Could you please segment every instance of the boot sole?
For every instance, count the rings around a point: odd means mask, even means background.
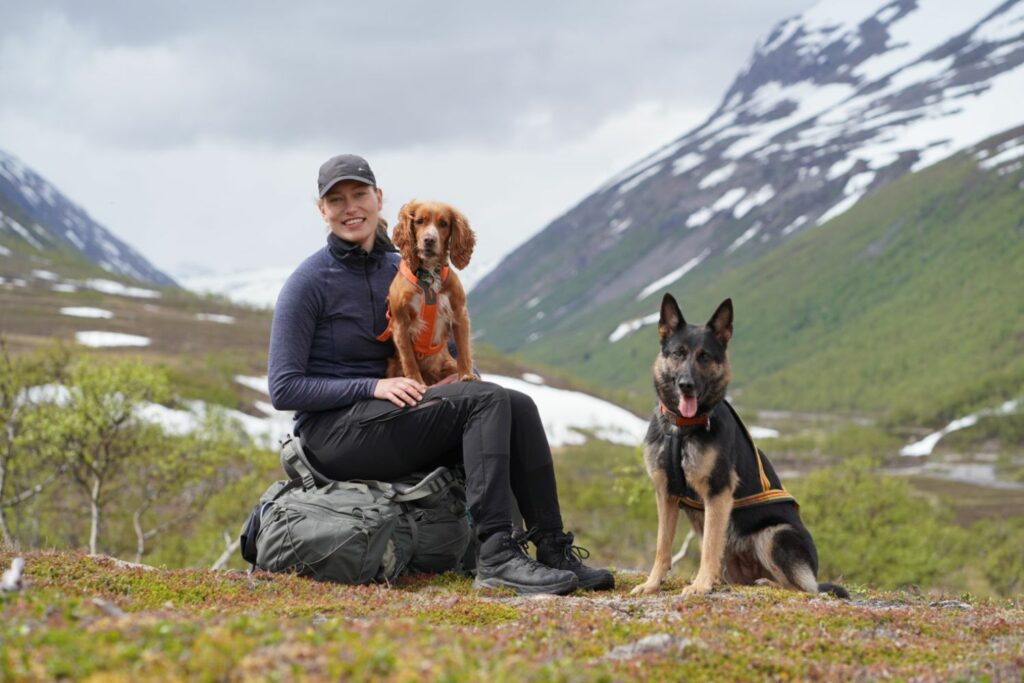
[[[586,590],[593,590],[597,591],[614,589],[615,581],[614,575],[610,575],[612,576],[600,577],[589,582],[579,581],[579,588]]]
[[[571,579],[560,583],[540,585],[524,585],[494,577],[484,579],[476,578],[473,584],[474,589],[493,588],[502,588],[511,590],[521,595],[544,594],[565,595],[574,591],[579,585],[578,581],[574,575]]]

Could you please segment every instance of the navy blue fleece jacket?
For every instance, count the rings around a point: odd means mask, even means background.
[[[384,376],[388,359],[394,352],[393,343],[376,341],[386,326],[386,301],[389,288],[400,264],[400,253],[378,239],[370,253],[329,233],[327,245],[305,260],[287,280],[276,301],[271,332],[268,363],[268,376],[271,401],[278,410],[296,410],[296,428],[300,427],[306,413],[343,408],[361,400],[372,398],[378,379]]]

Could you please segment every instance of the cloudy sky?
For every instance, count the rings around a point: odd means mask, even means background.
[[[350,3],[311,0],[288,8],[277,2],[0,2],[0,148],[17,156],[162,269],[177,275],[194,266],[221,273],[295,264],[323,243],[325,231],[314,205],[317,166],[334,153],[355,152],[368,157],[385,192],[385,216],[391,221],[402,203],[412,198],[445,200],[462,208],[480,235],[475,266],[491,264],[574,205],[614,173],[702,122],[712,111],[759,39],[778,21],[808,8],[814,0],[638,0],[633,3],[580,1],[487,3],[469,1]]]

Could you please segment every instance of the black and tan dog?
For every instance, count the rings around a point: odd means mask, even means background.
[[[818,558],[812,537],[800,519],[796,502],[784,488],[766,456],[755,446],[747,430],[724,396],[731,377],[727,347],[732,335],[733,309],[731,299],[724,300],[705,327],[687,324],[674,298],[669,293],[663,298],[658,329],[662,348],[652,368],[659,405],[651,420],[645,442],[645,462],[656,491],[658,518],[656,558],[648,579],[632,593],[656,593],[671,566],[673,539],[681,506],[702,542],[700,568],[693,582],[683,590],[683,595],[706,594],[721,580],[736,584],[769,583],[812,593],[829,592],[840,597],[850,597],[842,586],[817,582]]]

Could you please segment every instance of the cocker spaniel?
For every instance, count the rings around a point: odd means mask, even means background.
[[[468,265],[477,239],[464,215],[445,203],[412,201],[401,207],[391,238],[402,254],[400,270],[391,284],[388,300],[390,323],[381,340],[392,337],[398,354],[389,361],[387,377],[405,376],[431,386],[455,372],[459,381],[476,381],[470,345],[470,320],[466,306],[466,294],[458,276],[449,266],[449,262],[460,270]],[[457,361],[448,350],[449,333],[454,334]]]

